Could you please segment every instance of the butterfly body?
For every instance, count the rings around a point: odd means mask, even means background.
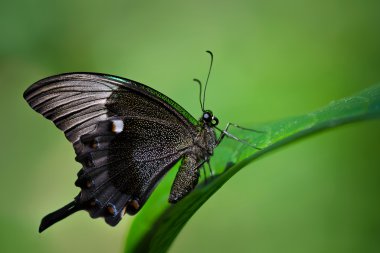
[[[148,86],[120,77],[94,73],[69,73],[46,78],[37,82],[24,92],[24,97],[32,108],[54,122],[56,126],[64,132],[67,139],[73,144],[77,161],[83,165],[74,184],[82,189],[79,194],[71,203],[48,215],[42,220],[40,232],[56,222],[79,210],[87,210],[93,218],[103,216],[106,222],[113,226],[117,224],[125,213],[133,215],[141,209],[159,181],[177,162],[182,161],[172,186],[168,202],[174,203],[180,200],[193,190],[198,181],[200,167],[209,160],[218,142],[214,129],[218,122],[211,111],[205,111],[198,122],[185,110],[169,98]]]

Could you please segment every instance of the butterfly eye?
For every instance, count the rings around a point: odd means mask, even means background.
[[[212,112],[210,111],[205,111],[203,115],[203,120],[207,123],[208,123],[212,122],[213,118]]]

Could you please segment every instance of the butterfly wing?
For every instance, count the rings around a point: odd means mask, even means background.
[[[24,97],[31,107],[45,117],[53,121],[56,126],[64,132],[67,139],[73,144],[76,154],[76,160],[82,164],[83,168],[79,171],[76,185],[81,187],[81,192],[75,200],[76,209],[87,209],[92,217],[104,216],[108,224],[115,225],[119,222],[124,213],[134,214],[139,211],[160,179],[186,152],[192,144],[193,139],[197,132],[196,127],[197,121],[181,107],[169,98],[145,85],[123,78],[103,74],[85,73],[71,73],[46,78],[37,82],[25,91]]]

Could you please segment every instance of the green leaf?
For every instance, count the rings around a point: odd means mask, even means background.
[[[200,183],[192,193],[176,204],[170,205],[167,200],[173,178],[177,170],[173,169],[160,184],[144,208],[134,220],[128,232],[127,236],[125,252],[166,252],[178,234],[189,219],[202,205],[211,196],[230,178],[243,167],[257,158],[281,146],[322,130],[357,121],[380,117],[380,84],[367,89],[353,96],[332,102],[328,105],[316,111],[303,115],[255,127],[265,133],[257,133],[240,129],[231,129],[233,134],[257,147],[261,147],[260,151],[236,141],[225,141],[215,150],[215,154],[212,159],[212,167],[218,174]]]

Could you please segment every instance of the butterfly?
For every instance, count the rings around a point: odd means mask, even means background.
[[[80,210],[87,210],[92,218],[104,217],[106,223],[112,226],[117,225],[125,214],[133,215],[140,211],[163,176],[180,160],[181,164],[171,188],[169,199],[170,204],[178,202],[194,189],[200,176],[200,168],[209,162],[214,150],[225,136],[241,141],[228,132],[228,124],[225,130],[217,129],[218,120],[211,111],[204,109],[204,98],[213,60],[212,52],[207,51],[211,56],[211,62],[202,101],[202,85],[199,80],[194,79],[200,86],[200,101],[203,114],[198,121],[177,103],[161,93],[143,84],[124,78],[106,74],[94,73],[69,73],[48,77],[33,84],[24,92],[24,98],[33,109],[55,124],[72,144],[76,154],[75,160],[83,165],[74,184],[82,189],[74,200],[60,209],[44,217],[39,228],[40,233],[55,223]],[[215,129],[222,133],[217,137]]]

